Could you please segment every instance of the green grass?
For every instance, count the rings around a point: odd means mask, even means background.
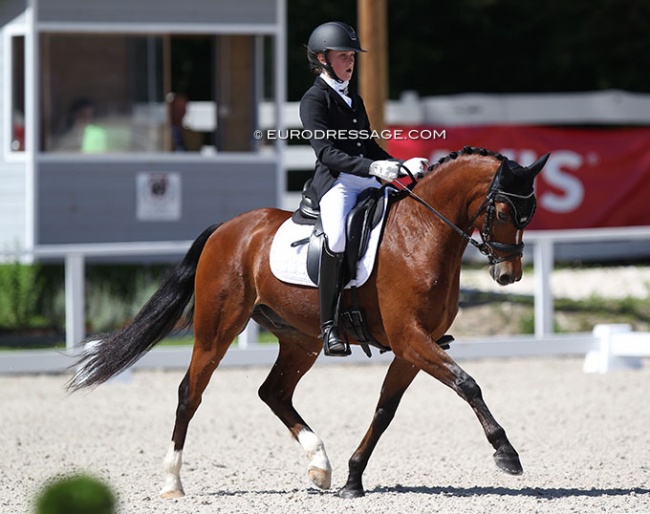
[[[589,298],[577,300],[558,298],[554,299],[554,333],[590,332],[596,324],[621,323],[631,324],[635,331],[650,331],[650,299],[643,298],[629,297],[619,299],[605,298],[595,295]],[[530,295],[519,295],[485,292],[465,292],[461,294],[461,306],[467,308],[483,306],[490,309],[492,318],[501,319],[503,324],[517,327],[516,334],[533,334],[535,326],[534,305],[534,297]],[[503,309],[508,305],[518,307],[515,309]]]

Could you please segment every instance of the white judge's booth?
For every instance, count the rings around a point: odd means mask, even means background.
[[[235,2],[200,0],[171,1],[159,0],[92,2],[81,0],[2,0],[0,14],[0,249],[27,250],[46,245],[192,240],[205,227],[257,207],[279,205],[285,181],[281,158],[283,141],[266,142],[253,137],[264,102],[265,125],[282,126],[280,110],[285,94],[285,0],[242,0]]]

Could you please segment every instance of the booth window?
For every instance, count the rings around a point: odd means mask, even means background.
[[[41,44],[42,80],[42,150],[49,152],[115,153],[161,152],[189,152],[256,151],[258,143],[252,136],[257,124],[258,105],[264,96],[264,52],[259,50],[259,35],[122,35],[60,34],[42,34]]]
[[[10,148],[12,152],[23,152],[25,149],[25,36],[17,36],[11,38],[11,64],[12,68],[11,77],[11,122]]]

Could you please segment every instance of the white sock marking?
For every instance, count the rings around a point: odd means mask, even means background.
[[[165,483],[161,492],[162,493],[178,491],[183,491],[180,476],[180,471],[182,464],[182,450],[174,450],[174,443],[172,442],[165,457],[163,465],[165,476]]]
[[[298,434],[298,440],[303,449],[310,460],[309,467],[315,467],[331,473],[331,467],[330,462],[325,451],[324,444],[317,435],[310,431],[305,429]]]

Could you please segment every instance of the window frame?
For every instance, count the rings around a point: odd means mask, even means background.
[[[27,141],[25,141],[25,148],[21,151],[12,150],[11,146],[13,139],[13,110],[15,97],[14,86],[14,47],[16,39],[23,37],[24,48],[26,53],[27,43],[27,28],[23,25],[10,25],[5,26],[2,34],[3,60],[5,64],[4,68],[2,81],[4,85],[2,93],[2,103],[7,107],[3,109],[2,118],[2,142],[1,140],[3,158],[5,162],[25,162],[28,151],[33,150],[27,148]],[[25,76],[27,73],[27,56],[25,52],[23,68]],[[26,94],[27,90],[26,83],[26,78],[24,75],[23,80],[23,86]],[[26,111],[24,113],[26,125],[28,123]],[[27,102],[27,98],[25,98],[25,105]]]
[[[244,30],[232,32],[214,32],[204,27],[200,30],[190,30],[186,27],[176,27],[172,30],[164,30],[159,27],[154,31],[140,30],[133,26],[129,31],[102,30],[90,31],[88,27],[76,26],[67,31],[60,27],[54,28],[42,23],[38,31],[38,45],[42,48],[42,37],[49,36],[53,37],[70,35],[91,37],[108,35],[120,37],[139,36],[154,36],[164,39],[168,36],[203,36],[216,37],[238,35],[250,37],[256,65],[250,74],[254,82],[251,88],[258,102],[252,106],[253,114],[251,136],[259,123],[260,106],[267,95],[272,104],[277,105],[278,95],[264,91],[264,84],[260,81],[267,71],[261,50],[265,44],[271,45],[274,54],[280,45],[276,42],[277,36],[273,31],[262,31]],[[44,123],[44,100],[47,93],[44,89],[43,77],[45,76],[43,55],[45,51],[43,49],[39,61],[39,84],[37,93],[39,114],[39,143],[37,151],[41,158],[54,159],[73,156],[78,159],[82,154],[77,152],[58,152],[44,146],[47,128]],[[184,156],[200,155],[204,158],[240,154],[258,156],[269,149],[255,143],[249,150],[220,150],[204,152],[200,151],[185,152]],[[134,151],[101,152],[93,154],[93,158],[106,158],[119,155],[123,157],[151,155],[155,156],[168,155],[174,152],[168,150]],[[276,89],[278,82],[275,66],[272,69],[271,87]],[[270,148],[275,155],[278,151],[277,144],[273,144]],[[215,143],[218,138],[217,127],[213,136]],[[162,76],[163,83],[167,82],[167,78]],[[278,58],[274,55],[274,63]],[[267,35],[271,38],[265,41]],[[212,102],[217,102],[216,97]]]

